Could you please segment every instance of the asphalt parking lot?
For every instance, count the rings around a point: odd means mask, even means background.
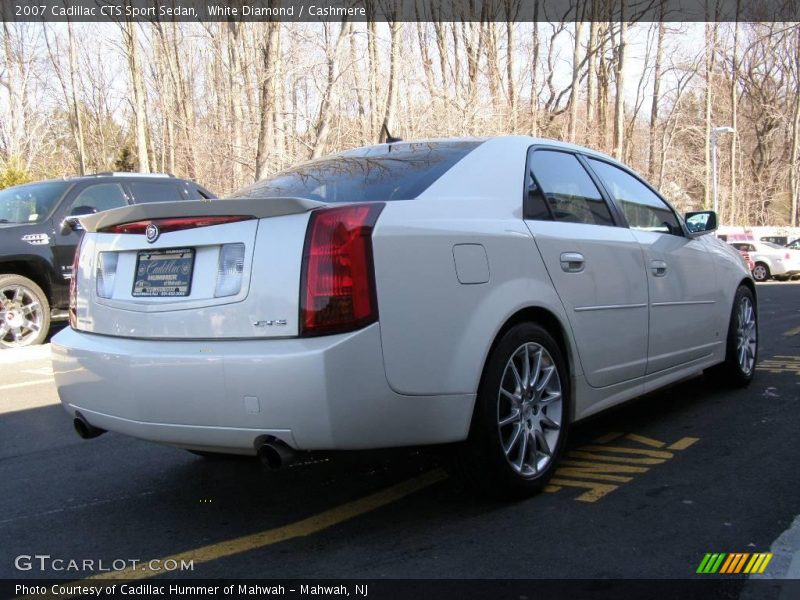
[[[38,554],[68,560],[102,560],[107,567],[117,560],[193,560],[193,570],[169,572],[172,577],[357,578],[693,578],[706,553],[774,553],[763,577],[783,577],[797,566],[798,537],[789,529],[800,510],[800,284],[759,285],[760,365],[754,382],[747,390],[716,390],[701,376],[573,427],[566,460],[545,493],[526,501],[507,504],[488,503],[475,497],[442,469],[440,452],[409,450],[328,457],[277,472],[265,472],[255,460],[211,460],[111,433],[92,440],[80,440],[57,400],[46,347],[0,352],[0,500],[0,577],[80,579],[103,574],[93,569],[66,572],[37,564],[20,571],[17,556]],[[136,569],[124,571],[126,577],[147,578],[164,574]]]

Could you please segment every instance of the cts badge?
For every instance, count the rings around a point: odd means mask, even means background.
[[[146,228],[145,233],[146,239],[148,243],[154,243],[158,239],[160,235],[160,231],[158,227],[155,223],[150,223]]]

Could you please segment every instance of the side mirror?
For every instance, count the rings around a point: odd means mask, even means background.
[[[77,206],[73,208],[69,216],[64,219],[61,224],[61,233],[66,234],[72,231],[83,231],[83,228],[79,221],[79,217],[84,215],[93,214],[97,212],[95,208],[83,205],[81,206]]]
[[[685,218],[685,222],[689,233],[700,235],[712,232],[717,229],[717,214],[713,211],[699,211],[686,213]]]

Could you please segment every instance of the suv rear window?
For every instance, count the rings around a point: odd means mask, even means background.
[[[178,184],[173,181],[155,182],[143,182],[129,182],[127,183],[133,195],[136,204],[171,201],[176,201],[185,199],[180,190]]]
[[[299,165],[239,190],[228,197],[235,198],[255,198],[298,197],[330,203],[345,202],[401,200],[416,198],[453,166],[479,145],[481,141],[450,141],[446,142],[411,142],[361,148]]]

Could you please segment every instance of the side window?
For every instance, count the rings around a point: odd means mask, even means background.
[[[589,162],[608,190],[613,197],[632,229],[656,232],[682,236],[683,232],[675,214],[667,204],[646,186],[634,177],[622,170],[605,162],[589,158]]]
[[[121,186],[115,183],[104,183],[91,185],[84,189],[75,199],[72,203],[68,214],[89,214],[93,212],[99,212],[128,205],[125,194]]]
[[[526,188],[527,200],[526,206],[527,218],[538,219],[552,219],[557,221],[610,226],[614,224],[608,207],[588,174],[575,156],[569,153],[545,150],[535,150],[529,154]]]
[[[156,182],[142,181],[137,182],[128,182],[127,184],[133,195],[135,204],[183,200],[187,198],[182,194],[178,184],[173,181]]]

